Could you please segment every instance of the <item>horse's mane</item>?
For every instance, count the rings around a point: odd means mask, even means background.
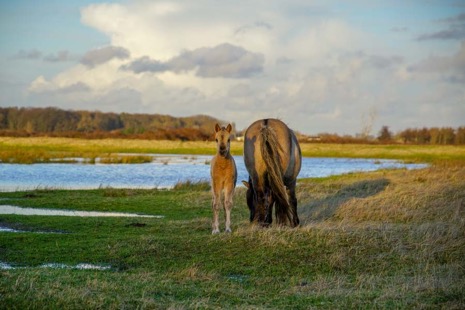
[[[276,200],[276,214],[279,215],[285,215],[292,224],[293,213],[293,209],[290,205],[286,187],[283,181],[283,172],[280,163],[280,158],[279,151],[282,151],[282,147],[278,140],[275,130],[269,126],[268,126],[266,121],[260,130],[261,143],[260,144],[262,157],[268,169],[267,178],[270,187]],[[277,216],[278,219],[282,217]]]

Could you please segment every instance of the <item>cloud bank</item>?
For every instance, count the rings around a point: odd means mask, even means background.
[[[89,51],[81,58],[80,63],[88,67],[92,68],[98,65],[103,64],[113,59],[125,59],[129,58],[130,54],[128,50],[122,47],[112,46],[105,47],[99,48]]]
[[[262,72],[263,68],[264,58],[263,54],[248,52],[244,48],[225,43],[211,48],[205,47],[183,52],[179,55],[165,62],[153,60],[146,56],[137,59],[128,64],[121,67],[122,69],[138,73],[148,72],[157,73],[169,71],[180,73],[196,70],[196,76],[207,78],[212,77],[237,78],[243,78],[252,76]]]
[[[199,2],[172,1],[168,2],[132,1],[121,3],[103,3],[89,5],[81,9],[81,22],[105,35],[109,41],[108,45],[92,49],[78,57],[68,51],[46,54],[34,49],[17,52],[16,59],[41,60],[51,62],[68,61],[74,57],[76,65],[53,76],[39,75],[29,84],[28,93],[40,104],[55,105],[66,108],[85,108],[122,112],[163,113],[181,116],[196,114],[207,114],[236,123],[238,128],[243,128],[256,119],[263,117],[279,117],[298,130],[308,133],[333,132],[355,134],[361,129],[364,115],[373,110],[378,111],[374,128],[387,125],[394,130],[417,126],[460,125],[463,121],[465,91],[459,84],[465,80],[465,21],[465,14],[453,14],[446,18],[430,20],[428,31],[415,28],[416,24],[399,24],[386,17],[383,36],[368,27],[360,27],[348,16],[333,13],[335,8],[325,2],[309,4],[305,1],[293,0],[285,3],[272,0],[265,4],[245,1],[219,4],[212,0]],[[439,49],[437,54],[424,49],[424,45],[439,42],[446,42],[447,49]]]

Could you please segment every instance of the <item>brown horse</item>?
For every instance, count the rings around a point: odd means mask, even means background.
[[[256,121],[249,126],[245,134],[244,145],[244,160],[249,176],[248,182],[242,181],[248,187],[247,194],[247,202],[250,212],[250,220],[264,226],[272,224],[272,208],[275,207],[275,215],[278,225],[284,225],[288,224],[292,227],[299,226],[299,220],[297,212],[297,200],[295,192],[297,176],[301,168],[301,152],[299,144],[293,131],[281,121],[276,119],[265,119]]]
[[[216,124],[215,129],[215,137],[217,145],[217,152],[211,162],[211,173],[212,195],[212,208],[213,212],[212,231],[213,234],[219,233],[219,222],[218,218],[221,201],[222,192],[224,196],[223,208],[225,212],[225,232],[231,232],[230,221],[230,215],[233,204],[233,197],[237,179],[237,171],[234,159],[230,153],[230,135],[232,128],[230,124],[225,128]]]

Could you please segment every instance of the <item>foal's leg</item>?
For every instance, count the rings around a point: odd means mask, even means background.
[[[225,232],[230,233],[232,232],[230,225],[231,225],[231,210],[233,206],[234,186],[235,185],[232,185],[225,189],[224,196],[224,200],[225,220]]]
[[[216,234],[220,232],[219,227],[219,218],[218,220],[219,214],[221,194],[221,188],[218,187],[220,186],[215,186],[215,184],[212,184],[212,209],[213,213],[212,228],[212,234]]]

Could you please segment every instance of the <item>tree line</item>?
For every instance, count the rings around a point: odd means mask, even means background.
[[[96,111],[71,111],[51,107],[45,108],[27,108],[9,107],[0,109],[0,136],[50,136],[96,138],[117,137],[168,140],[207,140],[212,139],[215,124],[224,122],[209,116],[201,115],[186,117],[175,117],[167,115],[153,114],[107,113]]]
[[[465,127],[462,126],[457,128],[447,127],[437,128],[439,127],[430,128],[410,129],[406,129],[398,133],[398,139],[405,143],[422,144],[445,145],[461,145],[465,144]]]
[[[421,128],[410,128],[394,133],[390,130],[388,126],[382,126],[379,132],[376,136],[359,135],[355,136],[346,135],[342,136],[336,134],[322,133],[317,136],[312,137],[312,141],[324,143],[364,143],[403,144],[413,144],[436,145],[465,145],[465,125],[457,128],[447,127],[435,127],[429,128],[425,127]]]
[[[108,113],[96,111],[78,111],[64,110],[52,107],[44,108],[27,108],[9,107],[0,109],[0,136],[52,136],[90,138],[131,138],[165,140],[213,140],[213,129],[216,123],[224,124],[225,122],[206,115],[199,115],[187,117],[175,117],[167,115],[153,114]],[[298,141],[305,142],[338,143],[395,143],[414,144],[461,145],[465,144],[465,126],[458,127],[408,128],[395,134],[391,132],[388,126],[383,126],[376,137],[372,137],[362,134],[358,136],[343,135],[324,133],[314,136],[297,133]],[[240,136],[241,132],[237,132],[233,123],[234,133]]]

